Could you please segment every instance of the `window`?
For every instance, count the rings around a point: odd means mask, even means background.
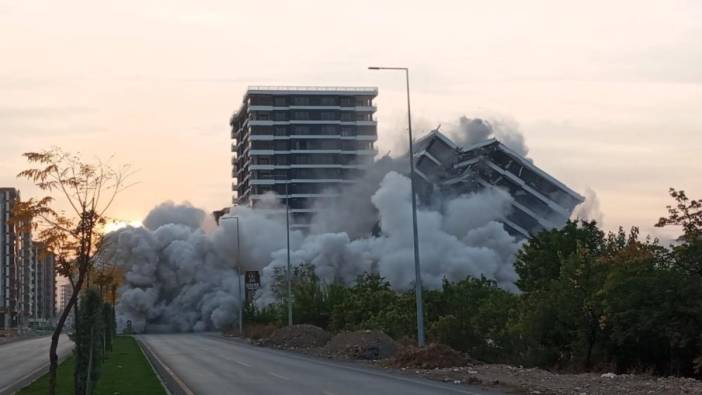
[[[353,136],[355,135],[354,128],[350,126],[343,126],[341,130],[342,137],[343,136]]]
[[[306,126],[295,126],[293,130],[293,134],[298,135],[306,135],[310,134],[310,127]]]
[[[296,120],[309,120],[309,112],[305,111],[296,111],[294,112],[293,113],[293,119]]]
[[[320,102],[321,105],[324,106],[335,106],[336,104],[336,98],[332,96],[323,96],[325,97],[321,97]]]
[[[275,132],[274,132],[276,136],[286,136],[287,134],[287,127],[283,126],[276,126],[275,128]]]
[[[303,96],[297,96],[293,98],[293,104],[299,106],[309,105],[309,97]]]
[[[323,111],[321,114],[321,119],[324,120],[334,120],[336,119],[336,115],[334,112],[328,111]]]
[[[287,102],[286,98],[278,96],[274,98],[274,105],[277,106],[286,106]]]
[[[353,120],[352,115],[352,113],[348,112],[342,112],[341,115],[341,121],[351,121]]]
[[[340,100],[340,105],[343,106],[353,106],[353,102],[351,97],[341,97]]]
[[[270,112],[264,111],[253,112],[253,119],[256,120],[269,120],[271,119],[271,115]]]
[[[287,112],[283,111],[276,111],[272,114],[274,114],[274,120],[277,121],[283,121],[287,120]]]
[[[337,129],[336,125],[322,125],[320,130],[322,135],[332,135],[337,134]]]

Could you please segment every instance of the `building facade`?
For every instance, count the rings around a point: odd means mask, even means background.
[[[15,204],[20,198],[20,192],[13,188],[0,188],[0,330],[13,330],[26,327],[35,322],[48,323],[55,315],[55,264],[53,255],[45,251],[43,244],[32,241],[31,233],[10,221],[12,210]]]
[[[506,230],[511,234],[520,238],[527,238],[543,230],[559,227],[565,224],[576,206],[585,200],[582,196],[539,168],[530,160],[522,156],[495,139],[489,139],[469,147],[460,147],[438,130],[433,130],[415,142],[415,162],[419,195],[426,200],[437,190],[446,195],[459,195],[478,191],[485,188],[498,188],[508,193],[512,199],[510,212],[501,220]]]
[[[19,233],[16,225],[10,223],[11,213],[15,203],[20,197],[19,191],[13,188],[0,188],[0,323],[1,329],[7,330],[17,327],[21,321],[21,314],[23,302],[24,288],[21,282],[25,274],[21,245],[26,238]]]
[[[34,241],[32,244],[32,263],[30,273],[31,287],[30,294],[31,298],[30,307],[28,313],[31,323],[41,326],[49,323],[55,318],[56,312],[56,287],[55,258],[53,254],[46,250],[42,243]]]
[[[377,88],[343,87],[249,87],[238,110],[230,120],[232,144],[233,203],[255,207],[264,201],[264,195],[273,191],[290,210],[293,227],[306,227],[315,213],[315,205],[322,199],[332,199],[336,197],[340,188],[354,182],[373,161],[376,151],[374,145],[377,138],[377,123],[374,119],[375,107],[372,102],[377,95]]]

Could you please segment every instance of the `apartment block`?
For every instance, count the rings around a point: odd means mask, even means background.
[[[377,123],[374,119],[375,107],[372,103],[378,92],[376,88],[352,87],[257,87],[249,87],[238,110],[230,120],[232,144],[233,203],[255,207],[261,203],[267,193],[274,192],[291,211],[293,227],[307,227],[316,210],[314,205],[322,199],[334,199],[342,187],[354,182],[373,161],[376,151],[374,145],[377,139]]]
[[[449,138],[437,130],[433,130],[415,142],[415,162],[419,195],[426,200],[436,191],[448,196],[455,196],[478,191],[485,188],[498,188],[506,192],[512,197],[511,210],[501,221],[508,232],[519,238],[526,238],[545,229],[550,229],[564,225],[577,205],[585,200],[582,196],[538,167],[533,162],[514,151],[496,139],[489,139],[467,147],[458,146]]]

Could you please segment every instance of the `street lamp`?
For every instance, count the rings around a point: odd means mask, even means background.
[[[288,319],[288,327],[291,327],[293,324],[293,320],[291,286],[291,271],[290,248],[290,236],[289,213],[290,196],[289,193],[289,179],[286,185],[286,226],[287,258],[287,274],[286,278],[287,282],[287,297]]]
[[[239,222],[239,216],[224,216],[220,219],[224,220],[228,219],[232,219],[236,220],[236,242],[237,252],[236,263],[238,282],[238,287],[240,300],[239,313],[239,332],[243,337],[243,310],[244,298],[242,286],[241,273],[241,263]]]
[[[413,236],[415,279],[415,289],[417,317],[417,330],[418,344],[421,348],[425,345],[424,324],[424,318],[422,294],[422,287],[418,240],[416,199],[415,190],[415,176],[414,165],[413,144],[410,99],[409,70],[405,67],[368,67],[369,70],[389,70],[404,71],[406,79],[407,104],[408,112],[409,154],[412,213]]]

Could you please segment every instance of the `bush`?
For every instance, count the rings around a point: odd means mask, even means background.
[[[80,300],[74,340],[76,344],[74,351],[75,359],[75,394],[94,394],[95,385],[100,376],[101,371],[100,367],[103,360],[103,351],[105,331],[105,325],[103,313],[103,303],[100,295],[97,290],[91,288],[85,290]]]

